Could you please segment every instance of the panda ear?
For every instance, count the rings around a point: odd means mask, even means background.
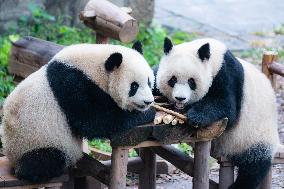
[[[143,50],[142,45],[140,41],[137,41],[133,44],[132,49],[133,49],[137,51],[141,54],[143,55]]]
[[[173,47],[172,41],[167,37],[164,39],[164,52],[166,55],[169,54]]]
[[[209,60],[210,56],[210,47],[209,43],[207,43],[203,45],[198,49],[198,54],[199,58],[203,61],[206,59]]]
[[[112,53],[106,61],[105,64],[105,69],[108,71],[113,71],[115,67],[117,68],[121,65],[122,61],[123,58],[121,53],[113,53],[113,55]]]

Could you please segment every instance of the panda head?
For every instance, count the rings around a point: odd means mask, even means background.
[[[154,77],[153,72],[143,56],[142,46],[140,42],[135,42],[131,50],[124,47],[116,52],[111,53],[106,60],[104,64],[105,69],[108,75],[107,89],[105,89],[114,100],[122,109],[126,109],[130,111],[134,110],[143,111],[148,109],[153,102],[154,98],[151,91],[153,86],[154,81]]]
[[[170,39],[166,38],[164,42],[164,53],[165,53],[160,62],[157,74],[157,87],[163,95],[167,97],[172,102],[175,104],[176,108],[181,109],[185,107],[186,105],[191,104],[203,98],[209,89],[215,76],[221,67],[223,60],[223,56],[226,48],[222,43],[212,39],[201,39],[186,43],[183,43],[179,45],[173,46]]]

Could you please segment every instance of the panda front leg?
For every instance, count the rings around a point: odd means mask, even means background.
[[[229,100],[225,99],[204,98],[198,102],[192,105],[192,107],[188,110],[187,114],[188,122],[192,125],[198,125],[199,127],[203,127],[208,126],[214,122],[219,120],[225,117],[229,118],[229,122],[233,119],[232,115],[233,115],[235,111],[234,104],[229,102]]]
[[[130,129],[136,126],[141,125],[152,122],[154,120],[156,111],[154,111],[156,110],[152,107],[147,110],[142,112],[137,112],[139,111],[127,113],[125,116],[124,128],[129,129]]]
[[[236,180],[235,183],[230,186],[229,189],[256,189],[260,184],[263,179],[267,174],[271,166],[272,159],[272,155],[271,148],[267,145],[262,144],[258,144],[250,148],[244,152],[230,156],[229,155],[229,159],[233,162],[234,165],[238,167],[238,175]]]
[[[63,174],[64,170],[67,166],[67,160],[66,156],[64,152],[56,148],[50,147],[46,147],[48,148],[43,148],[35,149],[31,151],[27,152],[17,161],[14,170],[15,168],[15,174],[17,178],[37,183],[40,182],[44,182],[49,180],[52,178],[57,177]]]

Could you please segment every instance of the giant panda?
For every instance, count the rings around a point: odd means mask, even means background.
[[[150,107],[154,99],[151,90],[154,80],[153,72],[142,55],[142,44],[138,42],[133,45],[133,49],[117,45],[93,44],[81,44],[69,46],[57,53],[48,64],[32,74],[19,84],[6,100],[3,109],[4,113],[3,122],[3,145],[6,154],[14,168],[15,174],[18,178],[34,182],[46,181],[63,173],[64,169],[75,164],[83,155],[79,144],[75,138],[82,137],[89,139],[100,138],[111,138],[112,134],[122,132],[133,127],[153,120],[156,112]]]
[[[229,118],[225,132],[217,139],[213,143],[213,155],[216,157],[225,156],[231,160],[238,168],[238,176],[235,182],[230,188],[233,189],[252,189],[256,188],[267,173],[271,165],[271,162],[279,143],[277,128],[277,115],[275,94],[269,81],[264,74],[263,74],[251,64],[243,60],[236,58],[226,46],[221,42],[214,39],[199,39],[174,46],[169,38],[166,38],[164,44],[164,55],[161,59],[156,75],[156,82],[157,90],[174,104],[176,108],[185,110],[189,122],[201,128],[207,126],[211,123],[225,117]]]

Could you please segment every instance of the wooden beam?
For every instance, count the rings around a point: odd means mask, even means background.
[[[80,14],[79,18],[82,20],[85,25],[91,28],[97,32],[104,35],[104,36],[119,40],[126,43],[130,42],[136,38],[139,29],[137,21],[128,14],[122,9],[111,3],[105,0],[99,0],[101,1],[94,0],[90,0],[87,4],[84,9]]]
[[[281,64],[276,62],[272,62],[268,67],[268,68],[270,72],[281,76],[284,77],[284,66]]]
[[[194,159],[191,157],[185,154],[176,148],[170,145],[164,145],[166,146],[152,147],[150,148],[158,155],[169,162],[182,171],[190,176],[194,177],[193,176]],[[219,184],[212,180],[209,181],[210,185],[210,189],[217,189]]]
[[[144,164],[141,158],[139,157],[133,157],[128,159],[127,170],[128,172],[139,173],[143,170]],[[102,161],[103,164],[109,168],[111,168],[111,160],[107,161]]]
[[[227,118],[217,121],[207,128],[201,129],[196,131],[194,127],[187,125],[169,125],[163,124],[159,125],[155,125],[151,123],[144,125],[138,126],[126,132],[113,136],[111,140],[111,146],[115,147],[116,146],[121,146],[129,148],[135,147],[136,148],[141,147],[156,146],[169,144],[183,142],[189,142],[206,141],[211,140],[221,135],[225,129],[227,122]],[[148,141],[150,137],[151,141]]]
[[[156,187],[156,154],[150,149],[152,148],[140,148],[140,152],[139,155],[143,161],[144,165],[143,170],[140,172],[139,177],[139,184],[138,188],[141,189],[147,188],[148,189],[155,189]]]
[[[170,145],[164,145],[166,146],[152,147],[150,148],[158,155],[171,163],[176,167],[185,173],[191,176],[193,176],[193,158],[189,156],[186,155],[182,152],[176,148]]]
[[[194,169],[193,185],[193,189],[209,189],[209,159],[210,155],[211,141],[206,141],[204,142],[199,142],[195,143],[194,154]]]
[[[78,177],[91,176],[95,178],[101,182],[106,185],[109,185],[110,175],[110,168],[106,166],[102,163],[94,159],[88,155],[84,153],[83,157],[77,162],[76,167],[76,168],[72,170],[74,176]]]

